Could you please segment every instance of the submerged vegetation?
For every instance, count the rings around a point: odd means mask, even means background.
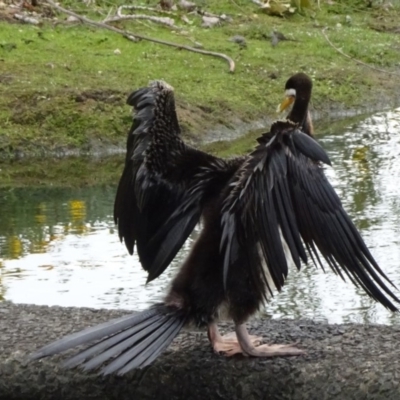
[[[116,22],[114,26],[139,34],[188,46],[201,46],[206,50],[224,53],[236,61],[236,71],[230,74],[223,60],[142,40],[135,43],[118,34],[79,23],[66,23],[66,16],[40,4],[52,18],[45,20],[38,25],[11,23],[3,18],[0,22],[1,35],[0,46],[0,158],[4,160],[21,156],[41,156],[51,154],[104,153],[124,147],[126,131],[131,119],[129,108],[125,104],[126,97],[133,89],[147,84],[149,80],[164,79],[175,87],[180,121],[185,135],[192,139],[199,139],[213,127],[222,126],[234,129],[236,125],[258,120],[266,116],[273,116],[277,104],[282,98],[284,81],[294,72],[304,71],[314,79],[313,109],[319,112],[373,106],[394,105],[398,94],[394,76],[359,64],[339,54],[326,40],[321,32],[323,28],[333,44],[347,55],[371,66],[391,72],[399,70],[399,36],[395,29],[400,18],[400,9],[394,8],[386,9],[362,0],[347,1],[343,0],[330,4],[321,1],[320,8],[307,9],[284,18],[269,15],[250,0],[210,0],[197,2],[203,10],[230,18],[209,29],[202,27],[201,15],[177,11],[175,15],[187,18],[187,24],[176,18],[176,29],[151,23],[145,20]],[[98,0],[89,7],[82,1],[68,0],[62,6],[97,20],[104,19],[112,5],[106,0]],[[275,29],[290,39],[271,46],[271,35]],[[230,39],[236,34],[246,39],[245,47]],[[7,165],[2,165],[2,185],[7,178]],[[145,6],[157,6],[157,0],[143,2]],[[119,0],[113,3],[114,7],[125,3]]]

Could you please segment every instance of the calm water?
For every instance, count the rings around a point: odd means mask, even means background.
[[[160,278],[145,286],[146,275],[135,257],[129,256],[118,239],[112,218],[112,208],[115,190],[114,186],[73,190],[53,189],[19,189],[0,191],[0,298],[15,302],[45,305],[82,306],[101,308],[120,308],[140,310],[159,300],[197,233],[194,232],[173,264]],[[392,112],[377,114],[361,122],[336,125],[323,129],[318,137],[330,155],[335,169],[327,169],[327,174],[339,193],[346,209],[353,218],[376,259],[395,284],[400,288],[400,108]],[[309,265],[300,273],[293,271],[283,292],[275,297],[265,311],[272,317],[306,317],[333,322],[362,322],[399,323],[400,319],[372,301],[359,290],[342,281],[329,270],[325,273]]]

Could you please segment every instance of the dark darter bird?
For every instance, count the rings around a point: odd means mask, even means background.
[[[312,84],[307,75],[299,73],[293,76],[286,83],[287,100],[281,104],[282,110],[291,102],[293,107],[286,120],[273,123],[269,132],[262,134],[254,151],[246,156],[225,160],[195,149],[185,144],[181,137],[172,87],[159,80],[131,94],[127,103],[135,108],[136,114],[128,135],[125,167],[117,191],[114,214],[120,237],[132,255],[135,249],[143,267],[148,273],[148,282],[160,276],[170,264],[196,225],[202,220],[202,231],[182,265],[163,301],[142,312],[125,316],[68,336],[40,349],[32,358],[49,356],[82,344],[92,344],[64,363],[68,367],[81,366],[85,369],[102,368],[102,373],[123,374],[133,369],[147,366],[161,354],[184,327],[191,324],[206,328],[213,350],[228,356],[238,353],[256,357],[295,356],[305,353],[294,344],[261,344],[261,339],[248,334],[245,323],[272,295],[275,290],[280,291],[285,283],[291,262],[299,269],[309,259],[317,266],[329,265],[335,273],[364,289],[368,295],[392,311],[398,310],[392,301],[399,301],[384,281],[390,282],[370,253],[356,228],[344,210],[340,200],[324,174],[322,164],[331,164],[327,154],[312,136],[312,127],[308,112]],[[222,315],[234,321],[236,331],[223,337],[216,324]]]

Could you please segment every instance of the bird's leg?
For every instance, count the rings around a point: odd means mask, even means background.
[[[252,341],[245,325],[241,324],[235,326],[236,335],[240,346],[244,355],[252,356],[257,357],[265,357],[288,356],[295,356],[305,354],[305,351],[301,350],[296,347],[297,342],[290,345],[266,344],[255,346]]]
[[[238,341],[237,336],[235,332],[231,332],[223,336],[219,333],[218,327],[216,323],[210,323],[208,326],[208,337],[211,343],[215,353],[222,354],[226,356],[231,356],[238,353],[242,353],[242,349]],[[262,338],[248,335],[248,339],[253,347],[261,343]]]

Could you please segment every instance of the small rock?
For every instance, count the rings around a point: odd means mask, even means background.
[[[73,22],[78,22],[79,20],[80,19],[74,16],[68,16],[68,19],[67,17],[66,22],[72,23]]]
[[[35,25],[37,25],[39,24],[39,20],[35,18],[22,14],[14,14],[14,18],[18,20],[23,21],[23,22]]]
[[[190,12],[195,10],[197,6],[195,3],[185,0],[180,0],[180,1],[178,4],[178,8],[181,9],[186,10],[184,11]]]
[[[117,49],[114,50],[114,54],[116,55],[120,55],[121,54],[121,50],[117,48]]]
[[[232,18],[226,15],[227,14],[223,14],[219,16],[220,20],[228,22],[232,22]]]
[[[327,392],[332,395],[337,396],[341,391],[342,390],[339,384],[333,383],[328,387]]]
[[[239,35],[235,35],[227,40],[238,44],[243,47],[246,47],[247,45],[246,40],[243,36]]]

